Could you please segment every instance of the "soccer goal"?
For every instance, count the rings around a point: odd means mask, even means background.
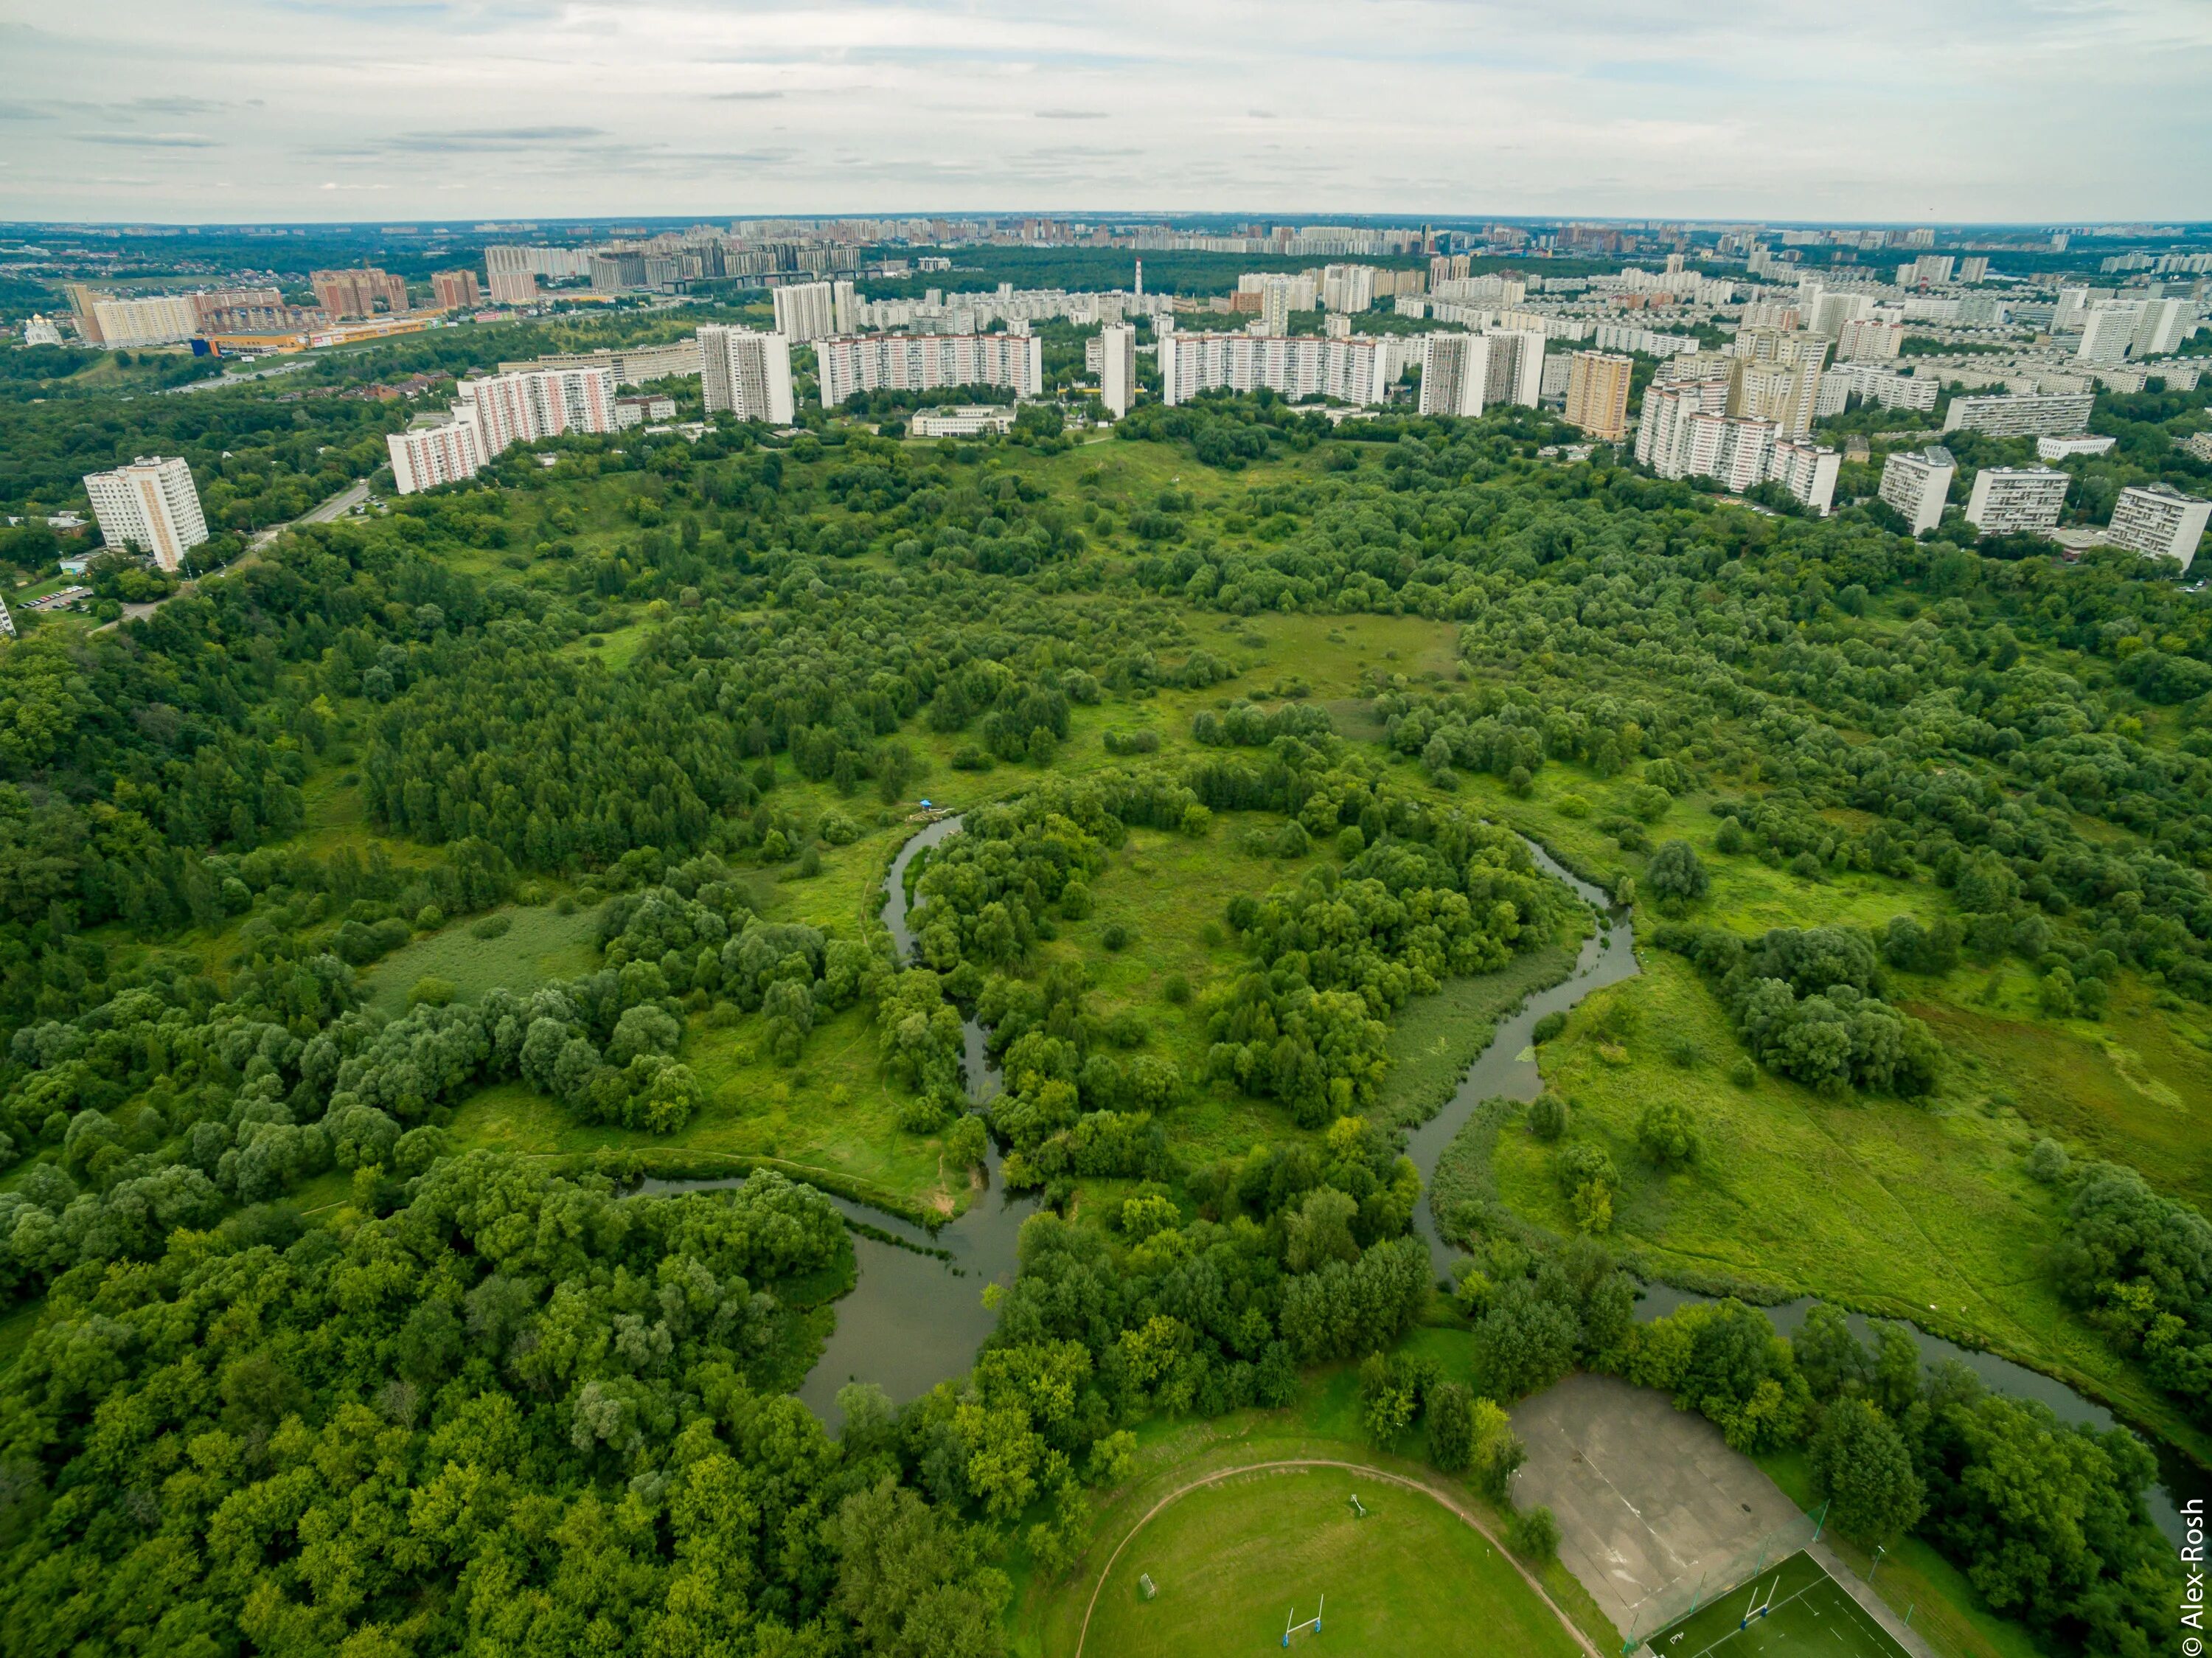
[[[1295,1606],[1289,1612],[1283,1643],[1285,1649],[1290,1648],[1294,1634],[1309,1631],[1316,1636],[1321,1632],[1322,1622],[1322,1611],[1325,1607],[1325,1594],[1319,1599],[1316,1613],[1310,1619],[1301,1622],[1296,1619]]]

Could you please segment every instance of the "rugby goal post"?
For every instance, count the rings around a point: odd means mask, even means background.
[[[1292,1637],[1298,1632],[1308,1630],[1317,1635],[1321,1632],[1322,1621],[1322,1610],[1325,1606],[1325,1594],[1319,1598],[1316,1612],[1310,1619],[1301,1622],[1296,1619],[1294,1606],[1289,1612],[1282,1645],[1286,1649],[1291,1644]]]

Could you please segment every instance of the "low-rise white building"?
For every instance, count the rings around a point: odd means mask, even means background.
[[[2123,488],[2117,500],[2106,538],[2112,545],[2148,556],[2177,559],[2185,573],[2190,568],[2212,514],[2212,502],[2189,496],[2162,484]]]
[[[188,464],[180,457],[139,457],[126,466],[84,476],[83,481],[105,544],[111,548],[133,547],[151,555],[162,570],[178,570],[189,549],[209,539],[209,532]]]
[[[908,424],[909,433],[917,438],[968,437],[1010,432],[1016,413],[1012,407],[998,405],[964,405],[916,411]]]
[[[2045,462],[2057,461],[2071,456],[2103,454],[2113,448],[2116,441],[2113,437],[2083,435],[2075,436],[2041,436],[2037,439],[2036,448],[2038,458]]]
[[[1948,448],[1933,445],[1922,451],[1895,451],[1887,458],[1878,491],[1879,497],[1904,517],[1916,537],[1936,527],[1940,521],[1956,471],[1956,461]]]
[[[1977,473],[1965,516],[1982,535],[2023,533],[2043,534],[2056,527],[2070,480],[2068,474],[2043,466],[2014,468],[1985,467]]]

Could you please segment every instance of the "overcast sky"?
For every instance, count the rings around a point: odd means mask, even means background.
[[[209,221],[1006,210],[1216,210],[1273,216],[1549,214],[1956,222],[2212,218],[2212,0],[823,0],[787,5],[727,0],[0,0],[0,218]]]

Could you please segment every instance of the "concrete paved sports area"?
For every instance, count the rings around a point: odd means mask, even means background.
[[[1513,1488],[1518,1507],[1549,1506],[1561,1529],[1560,1557],[1626,1637],[1636,1631],[1646,1602],[1677,1586],[1692,1589],[1707,1572],[1728,1569],[1771,1533],[1802,1518],[1799,1511],[1749,1460],[1728,1448],[1717,1429],[1699,1416],[1675,1411],[1666,1395],[1606,1376],[1577,1374],[1510,1413],[1528,1453]]]

